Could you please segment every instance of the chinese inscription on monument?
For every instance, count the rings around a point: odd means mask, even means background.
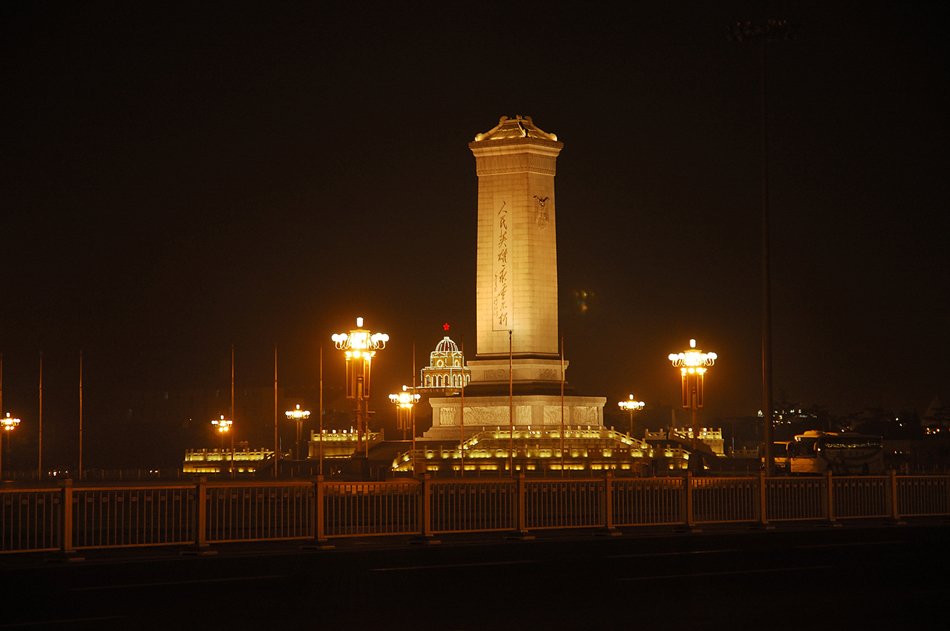
[[[509,330],[509,320],[510,303],[509,294],[508,253],[508,216],[507,203],[503,201],[494,222],[494,239],[495,249],[493,283],[494,287],[493,296],[493,330]]]

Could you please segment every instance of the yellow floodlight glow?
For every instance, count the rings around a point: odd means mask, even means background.
[[[388,334],[380,333],[372,333],[368,330],[362,328],[363,324],[363,318],[357,318],[357,329],[352,330],[348,333],[333,334],[331,338],[338,350],[344,350],[348,351],[348,358],[351,350],[354,357],[360,357],[361,351],[366,351],[372,356],[372,351],[384,349],[386,344],[389,340]]]
[[[398,408],[405,409],[410,409],[421,399],[421,395],[408,392],[408,386],[402,386],[403,391],[401,393],[388,395],[390,399]]]
[[[216,426],[218,431],[222,433],[227,433],[230,429],[233,421],[225,419],[222,414],[219,419],[212,420],[212,425]]]
[[[628,411],[635,411],[643,409],[645,407],[645,403],[641,401],[635,401],[633,395],[629,395],[628,400],[618,402],[618,406],[622,409]]]
[[[294,410],[284,412],[288,420],[294,420],[299,421],[308,419],[310,415],[309,411],[300,409],[299,403]]]
[[[0,418],[0,427],[5,431],[10,431],[17,427],[21,423],[21,419],[15,417],[11,417],[10,413],[6,413],[6,417]]]

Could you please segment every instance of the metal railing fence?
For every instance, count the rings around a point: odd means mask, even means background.
[[[888,505],[889,491],[889,476],[851,476],[839,477],[829,478],[833,491],[833,516],[838,519],[860,517],[890,517],[890,509]]]
[[[160,487],[135,486],[123,487],[95,487],[73,488],[71,494],[71,514],[73,526],[68,536],[73,547],[92,548],[137,546],[187,543],[194,540],[193,521],[195,487],[191,485],[169,485]]]
[[[911,475],[896,477],[898,505],[897,511],[900,516],[924,516],[950,513],[950,476],[925,476]]]
[[[721,522],[756,521],[761,514],[759,486],[762,478],[697,478],[692,480],[692,509],[694,521],[710,523]]]
[[[825,478],[799,478],[779,477],[765,479],[767,500],[766,509],[766,518],[770,521],[813,520],[819,520],[826,517],[824,510],[827,500],[823,504]]]
[[[208,483],[205,495],[205,542],[291,539],[311,537],[313,533],[313,506],[315,493],[313,483],[302,482],[296,483],[285,483],[243,482],[237,485],[220,482]]]
[[[625,478],[613,480],[612,522],[615,526],[644,525],[664,525],[681,523],[684,519],[684,504],[683,500],[684,478]]]
[[[62,488],[36,488],[19,490],[0,490],[0,551],[55,550],[61,547],[62,523],[62,512],[59,505],[62,500]]]
[[[0,552],[37,551],[180,544],[204,545],[233,541],[328,538],[376,535],[431,535],[442,533],[569,528],[614,528],[622,526],[822,520],[950,515],[950,476],[898,476],[893,472],[886,476],[802,477],[719,477],[617,478],[556,478],[398,479],[382,482],[296,481],[209,481],[162,483],[79,484],[66,480],[58,487],[6,488],[0,490]]]
[[[499,530],[512,530],[517,527],[516,514],[518,503],[518,490],[516,482],[510,479],[492,480],[472,480],[440,481],[430,483],[431,532],[469,532]]]
[[[549,479],[540,480],[534,479],[520,483],[524,488],[523,496],[519,501],[520,510],[524,514],[523,525],[529,529],[571,528],[603,526],[605,483],[604,479],[569,479],[565,480]]]
[[[320,483],[323,487],[320,510],[324,535],[328,537],[407,534],[420,533],[420,483],[415,480],[397,480],[382,482],[358,482]]]

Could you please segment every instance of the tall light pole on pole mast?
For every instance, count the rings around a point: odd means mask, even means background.
[[[764,469],[766,476],[772,476],[774,469],[772,454],[772,419],[773,411],[770,281],[768,173],[767,92],[767,43],[794,39],[795,35],[791,26],[784,20],[769,20],[763,25],[755,25],[750,22],[740,23],[729,27],[729,40],[741,43],[750,42],[759,46],[761,54],[761,142],[762,176],[761,190],[762,202],[762,260],[761,264],[762,288],[762,360]]]

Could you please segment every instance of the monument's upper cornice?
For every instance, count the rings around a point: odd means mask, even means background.
[[[475,135],[475,142],[491,141],[530,138],[558,142],[555,134],[545,132],[534,124],[530,116],[517,116],[512,119],[502,115],[498,125],[486,132]]]

